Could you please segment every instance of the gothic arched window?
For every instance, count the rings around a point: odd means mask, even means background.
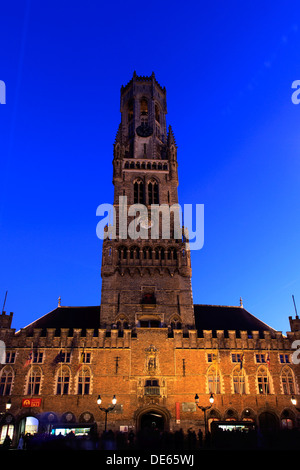
[[[151,180],[148,184],[148,204],[159,204],[158,184],[155,180]]]
[[[128,122],[130,122],[132,120],[133,116],[134,108],[134,104],[133,100],[130,100],[128,103]]]
[[[12,367],[4,367],[2,370],[0,381],[0,396],[10,395],[13,379],[13,372],[11,368]]]
[[[160,112],[159,107],[156,103],[155,106],[155,120],[158,122],[160,122]]]
[[[90,369],[88,368],[83,368],[79,371],[78,378],[78,387],[77,393],[80,395],[87,395],[90,393],[91,377]]]
[[[233,392],[236,394],[244,394],[246,393],[245,382],[245,376],[244,369],[241,369],[239,365],[233,369],[232,379],[233,383]]]
[[[144,204],[144,184],[142,180],[136,180],[134,183],[134,204]]]
[[[30,371],[28,372],[27,381],[27,394],[30,395],[39,395],[41,386],[42,374],[40,367],[32,367]]]
[[[68,367],[64,367],[60,367],[57,374],[56,393],[58,395],[65,395],[69,394],[70,388],[70,381],[71,377],[70,375],[70,371]]]
[[[219,371],[217,366],[212,366],[209,370],[207,375],[208,383],[208,389],[209,393],[218,394],[220,393],[220,376]]]
[[[269,394],[270,392],[270,387],[269,374],[267,368],[263,366],[258,369],[257,376],[258,393],[261,394]]]
[[[284,367],[281,373],[281,381],[282,385],[283,393],[287,395],[291,395],[295,394],[295,385],[294,376],[292,370],[288,367]]]

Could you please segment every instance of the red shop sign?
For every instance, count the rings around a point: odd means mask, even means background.
[[[41,398],[24,398],[26,399],[22,399],[22,407],[40,407],[41,405]]]

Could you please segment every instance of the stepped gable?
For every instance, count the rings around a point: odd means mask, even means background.
[[[224,330],[224,334],[228,336],[228,330],[235,330],[238,336],[240,331],[247,331],[250,336],[253,331],[258,331],[261,337],[263,337],[263,332],[266,331],[270,332],[272,337],[275,337],[276,330],[272,328],[251,314],[242,307],[236,306],[226,306],[194,304],[195,323],[199,337],[203,337],[203,330],[212,330],[213,334],[216,335],[216,330]]]

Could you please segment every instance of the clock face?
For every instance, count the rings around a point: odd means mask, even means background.
[[[146,125],[147,126],[141,126],[137,127],[136,132],[138,136],[143,137],[148,137],[153,134],[153,130],[150,126]]]

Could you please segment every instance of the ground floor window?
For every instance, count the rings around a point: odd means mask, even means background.
[[[9,436],[12,441],[14,430],[14,425],[3,425],[1,429],[0,440],[0,445],[2,445],[7,435]]]

